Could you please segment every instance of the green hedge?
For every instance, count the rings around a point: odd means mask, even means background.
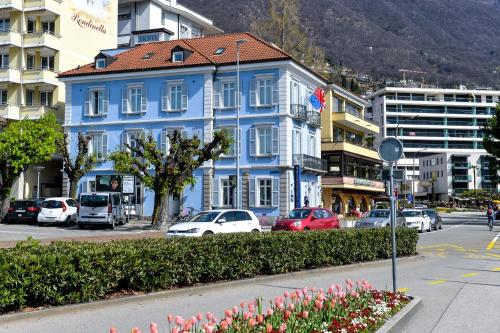
[[[391,254],[390,229],[383,228],[366,230],[342,230],[300,233],[283,232],[273,233],[226,234],[194,239],[157,239],[123,240],[106,243],[57,242],[48,245],[41,245],[35,240],[22,241],[14,248],[0,250],[0,312],[16,310],[29,306],[57,305],[92,301],[121,290],[131,290],[148,292],[208,282],[247,278],[259,275],[283,273],[316,267],[340,265],[389,258]],[[398,254],[403,256],[416,254],[417,234],[415,230],[397,229]]]

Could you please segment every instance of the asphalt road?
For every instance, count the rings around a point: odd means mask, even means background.
[[[492,232],[488,231],[483,214],[465,214],[459,217],[455,215],[444,217],[444,230],[420,234],[418,248],[422,256],[401,261],[398,265],[398,287],[410,294],[420,296],[424,304],[403,332],[500,332],[500,314],[498,307],[500,296],[500,240],[494,244],[493,240],[500,230],[499,225]],[[46,315],[18,320],[0,324],[0,332],[19,333],[31,332],[50,333],[66,332],[79,333],[106,333],[113,326],[117,327],[119,332],[130,332],[131,328],[137,326],[144,332],[148,331],[149,323],[153,321],[160,324],[161,332],[167,331],[166,317],[169,312],[186,317],[193,315],[200,311],[221,314],[224,309],[259,296],[269,299],[286,291],[305,286],[327,287],[333,283],[341,283],[347,279],[367,279],[377,288],[392,288],[391,266],[390,262],[320,271],[312,271],[257,280],[250,280],[230,285],[216,285],[202,289],[188,289],[184,292],[167,294],[140,300],[131,300],[112,304],[106,303],[96,303],[90,308],[67,307],[63,314]]]

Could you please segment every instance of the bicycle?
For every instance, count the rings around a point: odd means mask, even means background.
[[[488,221],[489,231],[492,231],[493,227],[493,216],[488,216]]]

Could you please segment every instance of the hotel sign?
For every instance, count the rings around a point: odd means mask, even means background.
[[[354,178],[354,184],[356,185],[360,185],[371,186],[372,184],[372,182],[370,180],[366,179],[358,178]]]
[[[92,30],[106,34],[108,29],[106,27],[113,23],[113,4],[112,0],[69,0],[71,8],[73,12],[71,19],[82,28]]]

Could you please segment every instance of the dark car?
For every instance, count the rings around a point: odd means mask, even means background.
[[[313,207],[309,208],[302,208],[291,210],[287,217],[277,220],[275,224],[272,228],[272,231],[288,230],[291,231],[301,231],[340,228],[340,222],[337,216],[332,211],[322,208]]]
[[[437,230],[442,229],[442,220],[436,210],[432,209],[423,209],[424,213],[429,216],[429,217],[431,221],[431,225],[432,229]]]
[[[17,200],[11,203],[7,213],[2,221],[5,223],[33,222],[33,223],[37,221],[37,217],[40,211],[43,199],[35,199],[31,200]]]

